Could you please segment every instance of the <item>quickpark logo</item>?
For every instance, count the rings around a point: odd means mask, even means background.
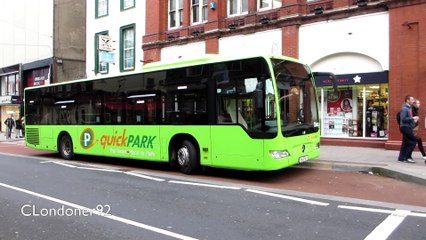
[[[124,129],[121,134],[117,131],[112,135],[103,134],[98,141],[96,138],[94,132],[91,128],[87,128],[82,131],[80,138],[80,143],[82,148],[86,149],[90,148],[99,142],[104,149],[108,146],[124,147],[141,148],[153,148],[153,142],[157,136],[137,135],[126,135],[126,129]]]
[[[88,128],[84,129],[80,136],[80,142],[81,146],[85,149],[88,149],[94,145],[94,140],[93,142],[94,136],[94,131],[92,129]]]

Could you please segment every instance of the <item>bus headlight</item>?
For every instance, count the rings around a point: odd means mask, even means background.
[[[287,150],[272,150],[269,152],[272,158],[277,159],[285,158],[291,155],[289,153]]]

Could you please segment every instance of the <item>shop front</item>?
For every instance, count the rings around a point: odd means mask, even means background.
[[[333,139],[337,140],[341,139],[384,140],[388,140],[388,71],[379,72],[360,73],[336,75],[337,89],[333,88],[330,80],[320,78],[316,79],[317,93],[320,105],[321,123],[321,138],[327,140]]]
[[[20,94],[21,82],[20,74],[21,68],[21,64],[5,67],[0,68],[0,87],[1,85],[0,94],[0,116],[1,122],[0,127],[0,131],[5,131],[6,128],[4,124],[5,119],[9,116],[13,117],[15,119],[19,118],[21,113],[21,106],[22,102]]]

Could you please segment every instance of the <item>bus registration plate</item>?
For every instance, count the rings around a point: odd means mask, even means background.
[[[308,156],[303,156],[299,157],[299,163],[305,162],[308,161],[309,157],[308,159]]]

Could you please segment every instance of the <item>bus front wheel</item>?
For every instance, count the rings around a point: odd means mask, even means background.
[[[68,160],[74,159],[73,158],[74,156],[73,145],[72,141],[69,135],[63,135],[60,139],[59,147],[59,151],[62,158]]]
[[[195,172],[198,167],[198,156],[197,151],[195,147],[190,141],[186,140],[184,140],[180,145],[178,149],[177,150],[177,163],[180,170],[182,172],[186,174],[190,174]]]

